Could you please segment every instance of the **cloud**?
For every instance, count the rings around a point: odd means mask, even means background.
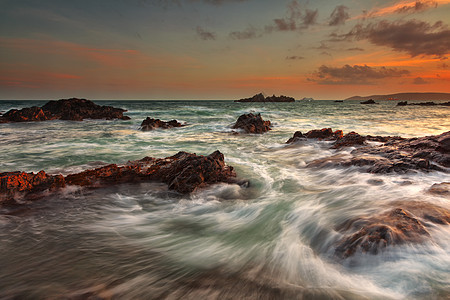
[[[266,32],[279,31],[294,31],[300,29],[305,29],[312,25],[316,24],[318,16],[318,10],[312,10],[305,8],[295,0],[288,4],[287,11],[287,16],[283,18],[278,18],[273,20],[273,24],[266,26]]]
[[[345,24],[345,21],[350,18],[350,17],[347,11],[348,9],[349,8],[343,5],[338,5],[340,6],[336,6],[330,16],[329,26],[334,26],[341,25]]]
[[[414,77],[413,84],[419,85],[424,84],[428,84],[427,80],[426,82],[422,77],[416,77],[415,79]]]
[[[287,55],[286,60],[301,60],[306,58],[302,56],[298,56],[294,55],[296,56],[288,56]]]
[[[431,8],[436,8],[440,4],[445,4],[450,3],[450,0],[424,0],[420,1],[404,1],[396,4],[381,8],[377,8],[366,12],[362,15],[355,18],[373,18],[387,15],[396,14],[409,14],[421,12],[427,10]]]
[[[188,0],[191,2],[201,2],[214,5],[220,5],[230,3],[239,2],[243,2],[248,0]]]
[[[354,47],[346,49],[348,51],[366,51],[362,48],[357,47]]]
[[[339,41],[368,40],[374,45],[391,47],[395,51],[405,52],[409,53],[412,57],[420,55],[435,55],[442,58],[445,54],[450,53],[450,31],[446,25],[439,21],[432,25],[429,23],[412,19],[414,20],[390,22],[385,20],[375,23],[371,23],[365,26],[358,24],[349,32],[343,35],[331,34],[332,41]]]
[[[382,67],[376,68],[365,65],[355,65],[351,66],[347,64],[342,67],[331,67],[324,65],[320,66],[318,70],[314,74],[313,78],[307,80],[316,82],[320,84],[373,84],[377,81],[382,79],[400,77],[409,74],[409,71],[395,68],[390,68]]]
[[[197,35],[203,40],[215,40],[216,38],[216,34],[212,32],[204,30],[202,27],[198,26],[196,28]]]
[[[255,27],[251,26],[248,27],[248,28],[242,31],[236,31],[232,32],[229,34],[230,38],[240,40],[247,39],[251,39],[259,37],[263,36],[262,35],[262,33],[258,32],[258,31]]]

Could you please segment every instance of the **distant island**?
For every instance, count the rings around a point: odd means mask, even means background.
[[[431,101],[450,100],[450,93],[398,93],[394,94],[379,95],[361,96],[353,96],[344,100],[357,100],[362,101],[372,99],[377,101],[380,100],[396,100],[403,101],[410,100],[427,101]]]
[[[266,97],[261,93],[259,93],[250,98],[245,98],[238,100],[233,101],[236,102],[295,102],[295,100],[293,97],[283,96],[285,95],[275,96],[276,95]]]

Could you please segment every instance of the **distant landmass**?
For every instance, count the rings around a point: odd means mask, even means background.
[[[450,93],[398,93],[394,94],[379,95],[363,96],[353,96],[344,100],[358,100],[360,101],[372,99],[375,100],[395,100],[404,101],[408,100],[429,101],[450,100]]]
[[[283,95],[279,96],[275,96],[275,95],[267,97],[266,97],[261,93],[259,93],[250,98],[245,98],[238,100],[233,101],[236,102],[295,102],[295,99],[292,97],[288,97]]]

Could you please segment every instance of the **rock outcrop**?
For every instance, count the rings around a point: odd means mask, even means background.
[[[59,119],[64,120],[82,121],[84,119],[119,119],[126,120],[131,119],[127,116],[122,115],[126,110],[109,106],[100,106],[89,100],[85,99],[72,98],[70,99],[63,99],[56,101],[52,100],[41,107],[24,108],[19,110],[15,109],[11,110],[0,116],[0,123],[17,122],[43,121]]]
[[[259,93],[250,98],[245,98],[238,100],[233,101],[236,102],[295,102],[295,100],[293,97],[283,96],[285,95],[275,96],[276,95],[266,97],[261,93]]]
[[[166,121],[162,121],[159,119],[155,119],[148,117],[147,118],[143,120],[140,126],[140,130],[145,131],[149,131],[158,128],[168,129],[170,128],[186,126],[177,121],[177,120]]]
[[[377,254],[385,248],[389,246],[401,245],[408,243],[419,243],[424,241],[430,237],[430,233],[427,229],[427,224],[433,223],[447,226],[450,222],[450,212],[444,208],[429,203],[417,202],[400,202],[392,204],[399,206],[377,216],[369,216],[355,219],[338,226],[337,230],[345,234],[336,244],[335,253],[339,258],[346,258],[358,253],[362,253]]]
[[[223,153],[216,151],[207,156],[203,156],[185,152],[180,152],[173,156],[159,159],[147,157],[137,161],[132,161],[122,166],[112,164],[99,168],[65,176],[59,175],[49,175],[42,171],[38,173],[12,172],[0,173],[0,203],[13,201],[18,198],[31,199],[39,198],[47,191],[53,191],[68,185],[88,187],[100,187],[119,184],[146,181],[157,181],[167,183],[169,189],[185,194],[207,185],[221,182],[230,183],[235,182],[236,175],[232,166],[225,165]]]
[[[270,127],[272,122],[263,120],[260,114],[256,114],[250,113],[249,114],[245,114],[241,115],[233,126],[232,128],[235,129],[242,129],[247,133],[255,133],[260,134],[268,131],[272,129]]]
[[[431,101],[427,102],[413,103],[409,103],[406,101],[401,101],[397,103],[397,106],[450,106],[450,101],[448,102],[440,103],[436,103]]]
[[[373,173],[387,173],[394,172],[403,173],[414,170],[425,171],[437,170],[447,172],[446,168],[450,168],[450,131],[438,135],[407,139],[395,136],[365,136],[352,132],[343,135],[341,130],[334,131],[330,128],[326,128],[319,130],[313,130],[304,135],[299,131],[295,132],[292,138],[290,138],[286,143],[294,143],[301,140],[316,138],[320,140],[333,141],[330,148],[337,149],[353,146],[357,147],[348,155],[344,155],[337,153],[336,155],[315,160],[308,164],[309,167],[352,166],[358,166],[366,168],[367,171]],[[378,142],[382,145],[372,145],[367,143],[369,141]]]
[[[368,99],[370,100],[359,102],[362,104],[379,104],[372,99]]]

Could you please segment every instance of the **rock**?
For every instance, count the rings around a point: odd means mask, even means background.
[[[287,144],[296,142],[300,140],[310,139],[327,140],[334,140],[339,139],[343,137],[343,134],[342,130],[338,130],[334,131],[330,128],[322,128],[324,129],[316,130],[311,130],[304,134],[303,135],[301,131],[296,131],[293,136],[292,138],[291,138],[286,142]]]
[[[416,103],[409,103],[408,105],[407,101],[400,101],[402,102],[398,102],[397,106],[440,106],[450,106],[450,102],[438,103],[432,102],[432,101]]]
[[[180,123],[176,120],[166,121],[168,122],[162,121],[159,119],[155,119],[148,117],[144,120],[143,120],[140,126],[140,130],[145,131],[149,131],[158,128],[168,129],[169,128],[186,126]]]
[[[122,166],[111,164],[106,166],[65,176],[59,175],[47,175],[43,170],[37,174],[21,172],[0,173],[1,184],[0,189],[0,203],[11,202],[18,196],[22,196],[26,199],[35,199],[45,190],[52,191],[67,185],[79,186],[96,188],[124,183],[147,181],[160,181],[168,184],[168,188],[184,194],[192,192],[207,185],[221,182],[230,183],[237,183],[233,167],[225,165],[223,153],[216,151],[207,156],[203,156],[190,153],[182,152],[170,157],[157,159],[149,157],[136,161],[132,161]]]
[[[258,133],[258,134],[266,132],[270,130],[271,122],[269,121],[264,121],[261,116],[260,114],[256,114],[248,113],[250,114],[245,114],[241,115],[233,126],[232,128],[235,129],[242,129],[247,133]]]
[[[401,101],[397,103],[397,106],[407,106],[408,105],[407,101]]]
[[[16,198],[36,198],[46,191],[53,191],[66,185],[62,175],[49,175],[42,171],[41,171],[36,174],[32,173],[18,172],[8,172],[0,173],[0,203],[10,201]]]
[[[377,103],[372,99],[368,99],[370,100],[359,102],[362,104],[379,104]]]
[[[305,140],[308,138],[304,135],[303,135],[301,131],[296,131],[293,136],[292,138],[291,138],[286,142],[287,144],[294,143],[301,140]]]
[[[66,120],[81,121],[86,118],[95,119],[119,119],[126,120],[131,119],[127,116],[123,116],[123,114],[126,110],[109,106],[101,106],[96,104],[89,100],[83,99],[72,98],[70,99],[63,99],[56,101],[50,101],[40,108],[38,107],[24,108],[20,110],[11,110],[0,117],[0,123],[15,122],[44,121],[57,119]]]
[[[404,206],[392,209],[380,215],[363,217],[348,221],[338,227],[337,230],[346,234],[338,241],[335,250],[335,254],[341,258],[346,258],[351,256],[358,252],[362,253],[377,254],[383,249],[389,246],[401,245],[407,243],[419,243],[424,241],[431,236],[426,227],[428,222],[447,226],[450,222],[450,212],[444,208],[427,203],[419,202],[400,202],[392,204]]]
[[[265,96],[261,93],[259,93],[250,98],[245,98],[238,100],[233,101],[236,102],[295,102],[295,99],[291,97],[285,96],[284,95],[278,96],[272,95],[274,96],[264,97]]]
[[[366,140],[366,137],[362,136],[357,133],[352,131],[341,138],[337,139],[332,148],[336,148],[347,147],[358,145],[364,145]]]
[[[338,103],[342,103],[345,101],[341,100],[336,100],[333,102]]]
[[[436,183],[432,185],[428,191],[429,192],[433,194],[442,195],[450,195],[450,182],[444,182],[442,183]]]
[[[308,164],[309,167],[329,167],[333,165],[338,166],[358,166],[365,167],[366,171],[373,173],[392,173],[390,172],[405,173],[411,171],[430,171],[435,170],[447,172],[446,168],[450,168],[450,131],[440,135],[417,138],[406,139],[398,137],[377,137],[367,136],[365,137],[353,132],[348,134],[341,139],[337,139],[332,148],[336,149],[345,146],[363,145],[366,140],[383,142],[383,145],[367,145],[356,149],[352,151],[350,156],[334,156],[313,161]]]

